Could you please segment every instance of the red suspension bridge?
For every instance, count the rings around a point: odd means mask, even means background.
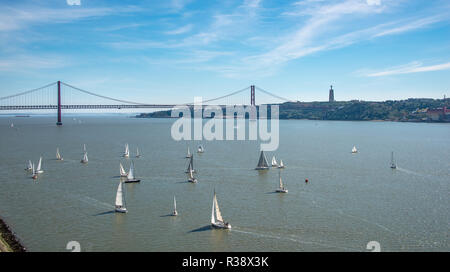
[[[194,103],[176,104],[159,104],[143,103],[113,98],[85,90],[60,81],[58,81],[38,88],[2,97],[0,97],[0,111],[40,110],[57,110],[57,125],[62,125],[62,110],[100,109],[134,109],[157,108],[172,108],[181,105],[193,106]],[[279,96],[255,86],[252,85],[247,87],[227,94],[222,96],[202,101],[203,106],[213,105],[222,106],[234,105],[239,104],[244,105],[249,104],[245,102],[239,103],[233,103],[229,98],[246,92],[250,90],[250,105],[256,106],[255,94],[256,90],[272,98],[277,99],[277,102],[288,102],[293,101]]]

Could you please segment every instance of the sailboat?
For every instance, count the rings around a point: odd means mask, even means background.
[[[24,169],[27,171],[31,171],[33,169],[33,165],[30,159],[28,162],[28,164],[27,168]]]
[[[14,124],[12,122],[10,126],[12,128],[14,128]]]
[[[395,169],[396,169],[396,165],[394,159],[394,155],[392,151],[391,154],[391,163],[390,168]]]
[[[261,151],[258,164],[256,168],[254,169],[257,170],[265,170],[269,169],[267,159],[265,156],[263,151],[261,149]]]
[[[38,176],[37,172],[36,174],[34,163],[32,165],[32,178],[36,180]]]
[[[355,145],[352,149],[352,153],[357,153],[358,152],[356,148],[356,147]]]
[[[136,158],[140,158],[141,156],[139,152],[139,149],[137,148]]]
[[[281,177],[281,171],[279,171],[279,187],[276,191],[276,192],[281,193],[288,193],[288,191],[283,184]]]
[[[224,222],[219,207],[217,199],[216,192],[214,191],[213,203],[212,206],[211,223],[212,227],[216,228],[225,229],[231,229],[231,224],[227,223],[229,222]]]
[[[87,164],[88,163],[88,159],[87,152],[85,152],[83,157],[81,161],[80,162],[84,164]]]
[[[127,175],[128,175],[124,169],[122,164],[120,162],[120,177],[127,177]]]
[[[123,157],[128,158],[129,158],[129,154],[130,156],[129,151],[129,147],[127,143],[125,146],[125,151],[123,155]]]
[[[282,160],[280,160],[280,163],[278,167],[280,169],[284,169],[285,167],[285,165],[284,165]]]
[[[185,172],[185,173],[189,173],[188,174],[192,171],[194,173],[196,172],[193,165],[193,154],[190,154],[192,155],[188,158],[190,159],[189,162],[188,167]]]
[[[172,216],[177,216],[178,214],[176,207],[176,200],[174,195],[174,211],[172,212]]]
[[[134,164],[132,160],[130,167],[130,169],[128,173],[127,178],[125,181],[127,183],[133,183],[140,182],[140,180],[135,178],[134,171]]]
[[[193,174],[195,172],[191,169],[189,172],[188,177],[189,175],[188,181],[192,183],[197,183],[197,179],[195,178]]]
[[[115,211],[121,213],[126,213],[127,211],[126,207],[125,206],[125,202],[123,188],[123,184],[120,180],[116,195],[115,207]]]
[[[199,145],[197,151],[199,153],[204,153],[204,149],[202,145]]]
[[[60,161],[63,161],[63,157],[60,155],[59,148],[57,148],[56,153],[56,159]]]
[[[275,156],[272,157],[272,162],[271,163],[272,167],[277,167],[278,166]]]
[[[41,168],[42,166],[42,157],[40,157],[37,168],[36,169],[36,174],[40,174],[44,172]]]
[[[187,149],[187,154],[185,158],[189,158],[193,155],[191,155],[189,147]]]

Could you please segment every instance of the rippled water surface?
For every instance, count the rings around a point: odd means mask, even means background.
[[[365,251],[368,241],[379,241],[382,251],[450,251],[449,229],[450,157],[450,126],[446,124],[431,124],[376,122],[341,122],[290,120],[280,121],[280,145],[278,151],[266,153],[269,161],[273,155],[282,159],[287,167],[281,174],[290,193],[281,195],[273,193],[278,185],[278,170],[272,169],[264,173],[253,170],[258,160],[260,144],[256,141],[225,141],[203,142],[205,154],[194,154],[194,165],[198,172],[198,184],[187,183],[185,174],[187,145],[193,150],[200,142],[173,141],[169,131],[174,120],[164,119],[140,119],[120,117],[89,117],[65,118],[63,127],[56,127],[54,117],[32,117],[28,118],[0,117],[0,214],[14,230],[30,251],[65,251],[68,241],[79,241],[83,251]],[[119,161],[127,168],[133,158],[137,174],[142,183],[125,185],[128,214],[113,213],[115,195],[119,180]],[[213,192],[215,188],[223,216],[233,227],[232,231],[213,230],[209,227]],[[43,173],[35,183],[24,169],[29,158],[37,163],[39,156],[43,157]],[[89,161],[88,165],[81,165],[83,143],[87,146]],[[395,152],[398,167],[395,171],[389,168],[391,150]],[[132,159],[121,158],[126,142],[130,145]],[[179,216],[170,217],[175,194]],[[57,146],[64,158],[63,163],[54,159]],[[142,154],[141,159],[134,158],[137,146]],[[356,154],[350,154],[354,144],[360,151]]]

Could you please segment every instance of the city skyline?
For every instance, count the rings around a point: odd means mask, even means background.
[[[412,97],[441,99],[445,95],[449,96],[450,74],[450,4],[445,1],[344,0],[340,1],[312,0],[278,2],[266,1],[170,1],[161,3],[157,1],[119,1],[56,0],[43,3],[32,1],[18,1],[1,3],[0,20],[0,97],[61,80],[82,88],[115,98],[158,103],[191,101],[193,96],[215,97],[253,84],[296,101],[328,101],[328,86],[333,85],[337,102],[358,99],[369,101],[398,100]]]

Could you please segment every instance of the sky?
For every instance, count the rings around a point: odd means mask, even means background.
[[[58,80],[99,94],[121,99],[146,103],[181,103],[193,100],[194,96],[212,98],[253,85],[289,99],[303,101],[328,101],[328,90],[332,84],[336,100],[343,101],[355,99],[375,101],[416,97],[439,98],[450,95],[450,0],[320,0],[280,1],[252,0],[236,1],[228,0],[214,1],[174,0],[161,1],[69,0],[31,1],[5,0],[0,2],[0,97],[39,87]],[[256,100],[261,99],[257,91]]]

